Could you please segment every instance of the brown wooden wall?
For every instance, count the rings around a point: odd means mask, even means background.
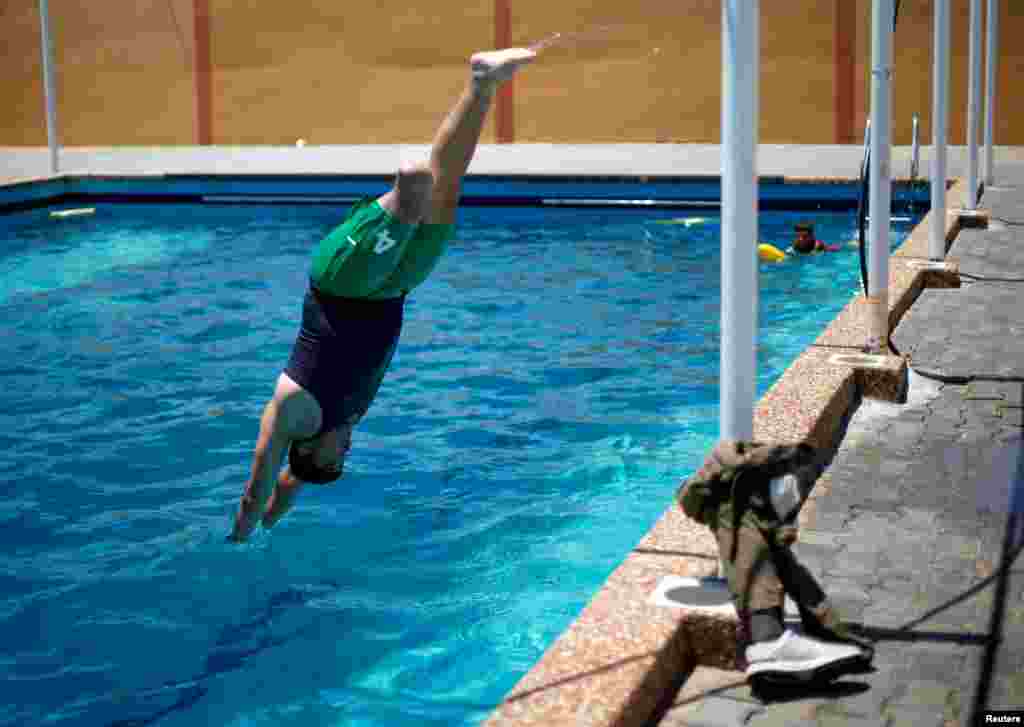
[[[466,60],[473,50],[492,47],[496,40],[496,8],[508,6],[510,42],[525,45],[552,33],[596,29],[573,42],[547,49],[537,63],[515,80],[510,133],[516,142],[719,142],[721,70],[720,0],[584,0],[572,4],[541,0],[379,0],[375,4],[296,0],[280,3],[245,3],[232,0],[138,0],[128,3],[50,3],[58,66],[60,142],[72,146],[196,144],[195,79],[195,7],[209,5],[210,101],[208,125],[215,144],[291,144],[300,137],[315,143],[425,143],[466,80]],[[823,144],[860,142],[869,98],[871,0],[762,0],[761,142]],[[0,145],[46,145],[37,0],[5,0],[0,7],[3,70],[0,86]],[[923,143],[930,143],[932,0],[902,0],[896,38],[895,143],[909,144],[912,113],[921,114]],[[1024,102],[1014,91],[1024,83],[1024,49],[1014,42],[1024,31],[1024,2],[1001,0],[1001,62],[997,91],[995,143],[1024,146],[1024,124],[1015,124]],[[952,34],[950,143],[964,144],[969,0],[952,0]],[[495,141],[493,122],[483,140]]]

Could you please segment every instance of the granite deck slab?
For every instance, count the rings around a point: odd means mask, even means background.
[[[901,351],[910,357],[911,366],[945,380],[963,382],[973,379],[1018,379],[1024,377],[1024,320],[1017,312],[1024,310],[1024,280],[1018,283],[970,283],[958,289],[924,291],[913,308],[893,333],[893,341]]]
[[[966,278],[979,278],[988,281],[1011,281],[1024,282],[1024,278],[1018,271],[1024,270],[1024,245],[1020,244],[1019,230],[1008,227],[994,219],[988,229],[964,229],[949,251],[949,257],[956,260],[960,273]]]

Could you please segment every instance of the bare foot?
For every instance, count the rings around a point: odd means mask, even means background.
[[[473,78],[476,82],[496,85],[511,78],[520,66],[530,62],[536,58],[536,51],[526,48],[511,48],[507,49],[475,53],[470,61]]]

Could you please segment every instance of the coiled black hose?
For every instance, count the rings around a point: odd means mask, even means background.
[[[868,188],[871,161],[870,154],[870,143],[866,147],[861,167],[860,182],[858,192],[858,206],[857,217],[859,249],[859,256],[863,293],[866,298],[869,290],[868,283],[868,271],[866,257],[866,222],[869,208],[868,199],[869,195]],[[896,356],[901,356],[900,352],[891,340],[891,336],[887,332],[887,345]],[[899,12],[900,0],[896,0],[894,8],[893,33],[895,30]]]
[[[860,265],[863,293],[866,297],[868,293],[868,272],[866,258],[866,223],[868,207],[868,183],[870,171],[870,146],[865,151],[861,167],[860,182],[858,190],[858,206],[857,217]]]

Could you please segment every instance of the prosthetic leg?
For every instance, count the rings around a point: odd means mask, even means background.
[[[687,515],[709,526],[716,536],[728,584],[739,618],[737,630],[737,667],[744,670],[755,686],[773,684],[793,685],[828,682],[842,675],[866,671],[873,657],[873,646],[848,633],[819,583],[790,549],[797,536],[796,515],[823,467],[822,458],[809,445],[774,445],[726,440],[714,449],[698,472],[682,484],[676,497]],[[802,629],[787,629],[782,618],[786,594],[798,605]]]

